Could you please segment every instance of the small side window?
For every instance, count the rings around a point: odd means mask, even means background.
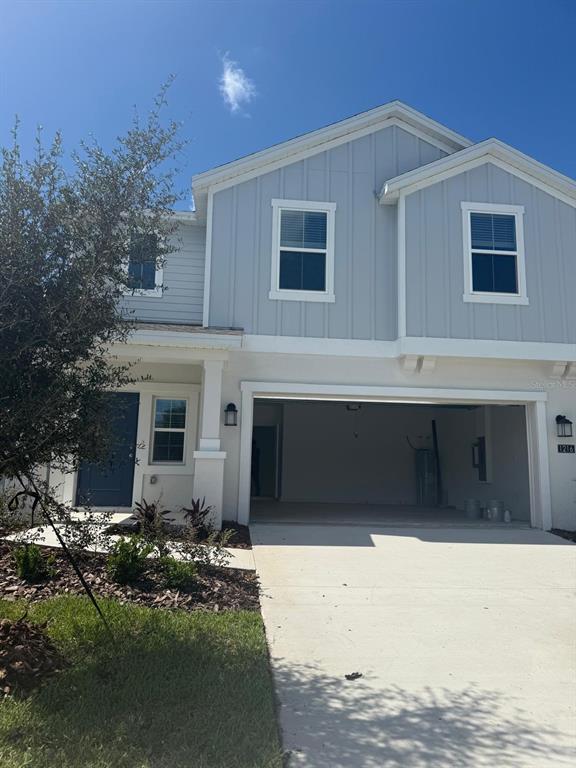
[[[156,234],[140,234],[132,237],[129,250],[129,258],[127,268],[127,295],[162,295],[162,288],[163,270],[156,265],[156,257],[158,241]]]
[[[187,402],[183,399],[169,399],[157,398],[154,402],[154,412],[152,458],[152,463],[183,463],[185,451],[186,417],[187,409]]]

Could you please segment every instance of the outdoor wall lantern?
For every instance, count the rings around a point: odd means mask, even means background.
[[[224,422],[225,426],[237,426],[238,420],[238,409],[234,403],[229,403],[224,410]]]
[[[573,423],[566,416],[562,415],[557,415],[556,418],[557,432],[557,436],[563,438],[572,437],[573,433]]]

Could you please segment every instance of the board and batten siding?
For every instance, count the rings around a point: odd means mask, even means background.
[[[167,255],[163,270],[163,282],[164,288],[162,296],[126,296],[122,303],[123,309],[139,320],[151,322],[185,324],[202,324],[204,281],[206,228],[202,226],[187,224],[180,224],[175,236],[177,250]]]
[[[407,334],[414,337],[509,340],[514,341],[576,343],[576,209],[493,164],[485,164],[406,196],[406,246]],[[463,227],[461,201],[481,203],[524,205],[524,236],[528,306],[470,303],[463,302],[464,282]]]
[[[215,193],[213,203],[212,257],[209,322],[213,326],[242,328],[248,334],[353,339],[393,340],[397,335],[397,271],[396,210],[379,205],[376,194],[387,179],[443,157],[446,153],[396,126],[392,126]],[[272,218],[272,198],[336,203],[335,226],[335,303],[324,303],[271,300]]]

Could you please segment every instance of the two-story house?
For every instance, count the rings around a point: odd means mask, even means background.
[[[115,351],[148,379],[119,395],[125,404],[115,428],[129,458],[111,474],[92,466],[64,479],[61,496],[67,501],[126,509],[143,496],[172,508],[204,495],[221,518],[247,523],[252,515],[270,519],[345,518],[369,514],[383,519],[457,522],[484,505],[541,528],[576,528],[576,459],[571,421],[576,421],[576,182],[493,138],[475,144],[400,102],[393,102],[194,177],[195,214],[178,214],[180,244],[158,275],[131,265],[140,290],[125,300],[141,322],[130,343]]]

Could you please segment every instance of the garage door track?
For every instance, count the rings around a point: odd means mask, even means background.
[[[528,529],[381,528],[357,525],[256,524],[252,528],[256,566],[261,582],[263,611],[279,701],[280,721],[288,765],[315,768],[420,768],[437,767],[544,768],[576,764],[575,713],[576,546],[550,534]]]

